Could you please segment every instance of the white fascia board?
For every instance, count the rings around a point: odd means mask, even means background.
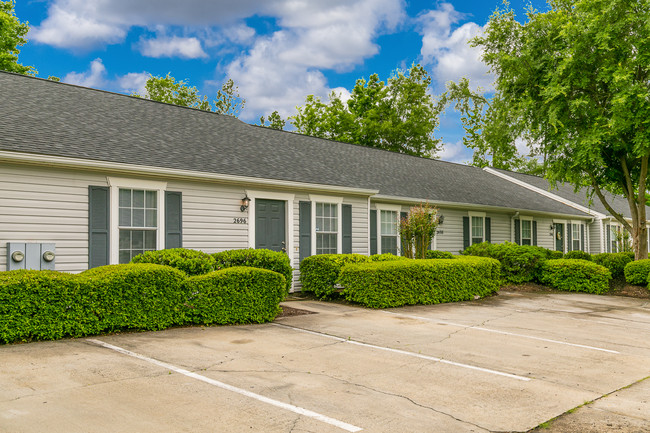
[[[606,217],[606,215],[581,205],[540,188],[536,187],[525,182],[514,178],[503,173],[501,173],[489,167],[484,167],[483,170],[489,173],[523,187],[544,196],[569,206],[600,219]]]
[[[522,214],[537,216],[541,215],[546,216],[567,219],[581,219],[590,220],[594,217],[590,215],[578,215],[539,211],[527,209],[505,207],[468,203],[441,201],[435,201],[419,198],[412,198],[395,196],[381,195],[378,194],[371,197],[372,202],[376,205],[378,202],[397,203],[411,206],[418,203],[425,202],[429,203],[434,206],[441,208],[459,209],[466,210],[475,210],[481,212],[490,211],[504,213],[512,212],[513,213],[518,212]]]
[[[28,164],[41,165],[52,167],[85,169],[104,170],[131,175],[153,175],[158,177],[212,181],[235,184],[250,184],[306,190],[315,190],[339,193],[354,194],[370,196],[377,194],[378,190],[301,182],[260,178],[245,176],[232,175],[150,166],[84,159],[6,151],[0,151],[0,161]]]

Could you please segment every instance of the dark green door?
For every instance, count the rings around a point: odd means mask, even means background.
[[[555,245],[556,251],[559,251],[564,252],[564,224],[555,223],[554,225],[555,229]]]
[[[286,251],[286,230],[285,207],[285,201],[261,199],[255,199],[255,248],[269,249],[275,251]]]

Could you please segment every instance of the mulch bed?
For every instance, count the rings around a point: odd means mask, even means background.
[[[629,297],[645,299],[650,299],[650,290],[645,287],[629,285],[621,281],[613,281],[610,286],[611,286],[610,290],[603,295]],[[518,285],[509,285],[501,287],[500,291],[515,292],[542,293],[566,293],[566,292],[554,289],[549,287],[534,283],[525,283]]]
[[[276,318],[290,317],[295,316],[311,314],[316,314],[315,312],[296,308],[283,305],[282,307],[282,311]]]

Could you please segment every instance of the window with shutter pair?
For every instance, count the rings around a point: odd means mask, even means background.
[[[537,246],[537,222],[529,218],[514,219],[514,225],[515,243],[519,245],[530,245]]]
[[[463,216],[463,249],[467,248],[471,245],[483,242],[491,242],[491,217],[486,217],[484,213],[478,213],[470,212],[470,216]]]
[[[312,241],[312,236],[316,236],[316,254],[327,254],[338,253],[338,205],[334,203],[328,203],[314,202],[314,207],[311,201],[299,201],[299,259],[301,260],[311,255]],[[352,252],[352,206],[348,204],[341,204],[341,249],[340,253],[346,254]],[[315,226],[312,232],[312,211],[315,212]]]

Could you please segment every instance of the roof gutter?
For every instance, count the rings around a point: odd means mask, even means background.
[[[26,153],[0,150],[0,161],[54,167],[97,170],[101,170],[132,175],[145,175],[169,178],[199,180],[233,184],[251,184],[263,186],[305,190],[317,190],[321,191],[372,196],[378,193],[378,190],[299,182],[214,173],[152,166],[148,166],[104,161]]]

